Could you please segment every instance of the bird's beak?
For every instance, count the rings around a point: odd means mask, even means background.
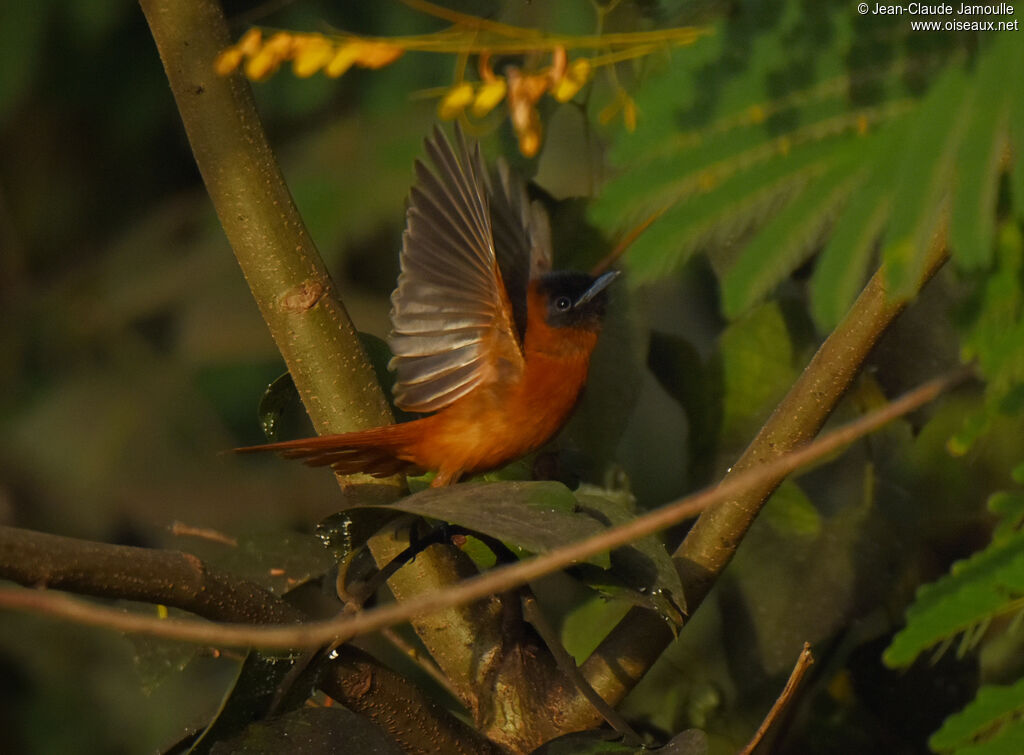
[[[595,280],[592,284],[579,298],[575,303],[575,306],[584,305],[595,297],[609,286],[622,272],[618,270],[614,270],[603,274]]]

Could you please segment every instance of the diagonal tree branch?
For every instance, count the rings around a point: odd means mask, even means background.
[[[726,477],[725,482],[748,469],[778,459],[809,442],[818,433],[861,368],[877,341],[906,307],[907,300],[894,301],[886,289],[886,272],[883,266],[874,274],[844,319],[826,339],[798,379]],[[737,550],[758,512],[789,472],[784,472],[744,489],[741,494],[719,502],[703,513],[674,554],[683,584],[689,613],[696,611]],[[673,630],[651,611],[633,608],[582,666],[583,674],[604,699],[614,704],[623,699],[674,639]],[[946,260],[945,231],[938,233],[917,290],[924,286]],[[588,719],[579,726],[590,725],[593,716],[580,705],[576,709]]]
[[[391,422],[391,413],[353,327],[285,183],[258,116],[248,82],[238,74],[222,78],[214,72],[213,60],[231,42],[222,10],[215,0],[140,0],[161,57],[199,170],[232,248],[318,433],[339,433]]]
[[[218,0],[141,0],[197,163],[224,230],[273,337],[284,358],[316,430],[322,434],[340,433],[390,423],[393,418],[355,331],[287,189],[255,108],[250,86],[239,72],[223,78],[214,73],[214,59],[231,41]],[[499,638],[500,624],[493,612],[452,610],[415,626],[424,643],[472,708],[483,693],[474,674],[483,656],[495,656],[496,642],[485,643],[483,638]],[[452,582],[463,566],[454,548],[432,548],[388,582],[399,601],[424,590],[441,589]],[[371,540],[370,545],[378,564],[386,563],[397,547],[391,532]],[[399,482],[361,478],[368,483],[398,486]],[[344,489],[352,478],[339,478]]]
[[[540,555],[493,569],[440,592],[422,594],[401,604],[384,605],[362,613],[309,622],[301,626],[267,627],[212,625],[202,622],[127,615],[66,597],[17,589],[0,591],[0,606],[51,615],[91,625],[198,643],[287,649],[318,646],[347,639],[454,606],[461,606],[513,588],[661,530],[693,516],[713,505],[740,495],[748,488],[756,487],[830,455],[897,418],[924,406],[971,375],[970,370],[960,370],[923,384],[895,400],[787,454],[730,476],[717,486],[683,498],[617,526]]]

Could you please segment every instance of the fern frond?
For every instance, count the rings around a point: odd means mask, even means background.
[[[962,755],[1014,755],[1021,751],[1024,740],[1024,678],[1012,686],[988,685],[982,687],[973,701],[961,711],[947,718],[943,725],[929,740],[929,745],[935,752]]]
[[[1014,88],[1006,86],[1006,72],[1014,63],[1020,46],[1008,37],[997,38],[991,50],[979,62],[974,80],[974,101],[962,146],[957,157],[950,226],[950,244],[953,257],[962,268],[973,270],[991,265],[999,177],[1005,162],[1009,144],[1010,94]]]
[[[727,317],[734,318],[765,296],[782,280],[805,261],[819,244],[852,191],[864,182],[867,172],[854,169],[862,152],[860,148],[836,153],[831,167],[802,190],[800,196],[775,215],[759,232],[751,243],[747,244],[738,260],[725,275],[722,282],[723,307]]]
[[[907,611],[907,624],[893,639],[883,656],[885,663],[893,668],[909,665],[923,652],[958,636],[964,637],[961,647],[965,652],[975,646],[991,620],[1020,611],[1024,606],[1024,532],[1019,531],[1001,540],[994,540],[986,549],[954,565],[949,574],[935,582],[920,588],[914,602]]]

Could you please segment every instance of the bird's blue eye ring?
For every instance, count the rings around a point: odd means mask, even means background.
[[[571,299],[566,296],[561,296],[556,299],[554,303],[557,310],[562,311],[566,311],[570,309],[572,305]]]

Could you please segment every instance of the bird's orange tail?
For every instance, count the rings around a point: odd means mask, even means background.
[[[408,459],[408,449],[419,437],[418,421],[342,434],[314,437],[233,449],[237,453],[277,452],[285,458],[302,460],[305,464],[316,467],[327,466],[342,474],[364,473],[377,477],[384,477],[411,471],[418,466]]]

